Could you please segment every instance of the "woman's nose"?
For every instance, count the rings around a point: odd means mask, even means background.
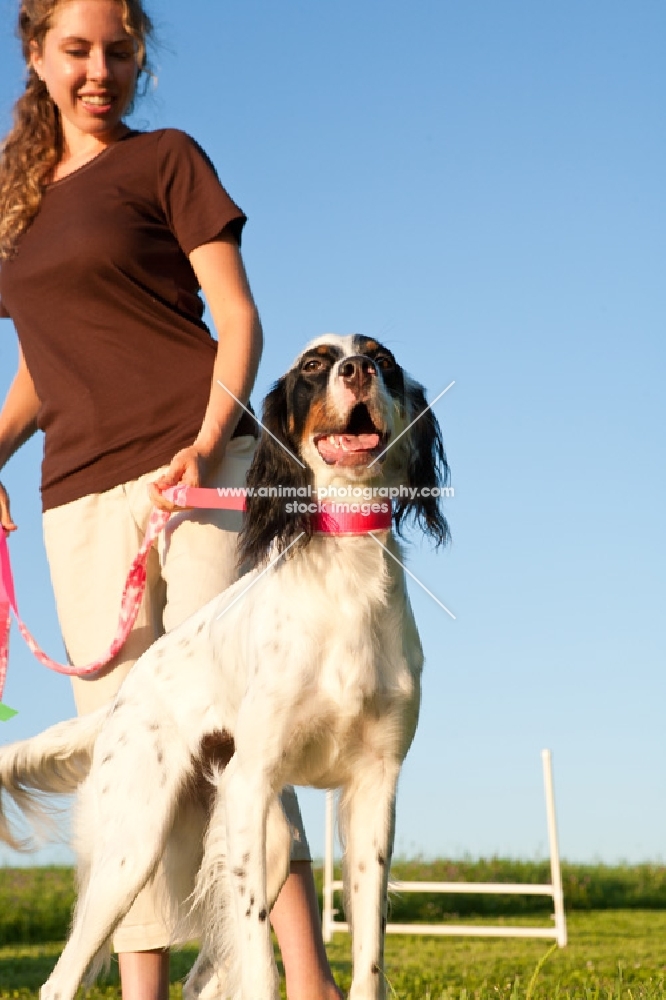
[[[110,74],[109,59],[105,51],[100,47],[93,47],[90,51],[88,61],[88,78],[97,81],[107,80]]]

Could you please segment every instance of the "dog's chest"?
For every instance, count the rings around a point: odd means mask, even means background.
[[[346,539],[347,545],[338,546],[315,539],[309,546],[304,558],[284,567],[262,594],[257,587],[257,608],[253,616],[252,643],[255,674],[249,683],[293,692],[308,691],[311,696],[330,700],[342,715],[355,714],[360,703],[376,697],[410,696],[423,659],[401,572],[388,565],[374,542],[363,539]]]
[[[302,691],[302,696],[294,709],[290,732],[291,736],[284,758],[284,780],[294,784],[331,787],[344,783],[364,759],[403,759],[416,727],[420,697],[419,679],[403,656],[388,657],[376,651],[353,649],[347,642],[331,646],[330,655],[322,662],[318,678]]]
[[[342,782],[364,755],[402,757],[411,741],[418,717],[422,652],[402,579],[392,574],[380,581],[376,574],[366,588],[350,588],[349,577],[341,572],[344,567],[329,566],[325,589],[313,582],[312,587],[300,589],[298,637],[292,631],[288,669],[282,677],[277,702],[290,717],[288,749],[285,758],[285,780],[298,784],[329,786]]]
[[[390,702],[412,697],[416,671],[405,655],[402,608],[390,608],[366,616],[340,615],[330,630],[327,642],[321,644],[317,666],[310,678],[312,689],[324,700],[330,701],[340,715],[351,718],[364,712],[364,704],[371,702]]]

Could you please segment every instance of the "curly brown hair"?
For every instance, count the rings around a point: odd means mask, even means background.
[[[62,134],[58,110],[51,98],[46,87],[31,65],[33,42],[41,49],[57,8],[69,0],[21,0],[18,19],[18,33],[27,70],[25,90],[14,106],[14,124],[0,148],[0,261],[13,255],[19,238],[27,230],[39,209],[44,191],[53,172],[62,155]],[[138,80],[150,77],[146,46],[152,36],[153,26],[141,0],[115,0],[121,7],[125,29],[135,42],[137,50]]]

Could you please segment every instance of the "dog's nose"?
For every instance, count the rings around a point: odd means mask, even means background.
[[[358,355],[346,358],[338,364],[338,374],[342,379],[347,388],[357,391],[366,386],[378,373],[377,367],[371,359],[365,356]]]

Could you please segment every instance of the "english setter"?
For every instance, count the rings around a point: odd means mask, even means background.
[[[160,639],[135,663],[112,705],[0,750],[0,786],[28,817],[40,809],[35,791],[65,793],[80,787],[77,806],[78,898],[70,938],[41,994],[42,1000],[71,1000],[87,970],[95,975],[114,929],[165,852],[186,849],[198,874],[191,910],[203,936],[202,952],[186,984],[186,995],[247,1000],[276,1000],[280,993],[267,916],[289,869],[290,833],[278,797],[285,783],[341,789],[339,821],[343,837],[347,913],[353,929],[353,978],[349,1000],[377,1000],[384,997],[383,950],[397,778],[417,725],[423,655],[406,588],[401,551],[388,519],[381,530],[348,535],[322,531],[322,515],[312,512],[322,494],[367,496],[380,506],[394,489],[393,525],[398,533],[410,515],[438,544],[447,541],[448,530],[437,493],[449,474],[439,428],[421,387],[404,373],[389,350],[368,337],[326,335],[310,343],[265,399],[262,433],[248,478],[247,516],[241,539],[241,558],[254,569],[182,625]],[[201,834],[189,829],[193,778],[215,733],[232,737],[234,751],[227,765],[207,769],[213,793],[201,856]],[[0,814],[0,837],[9,844],[17,842],[4,814]]]

